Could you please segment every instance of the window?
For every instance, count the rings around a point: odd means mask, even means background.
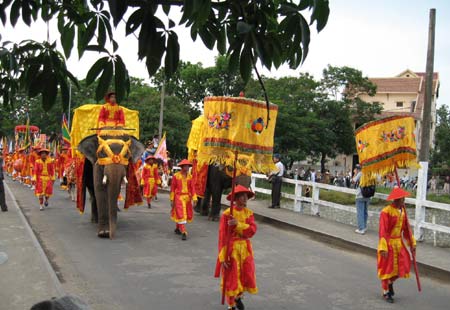
[[[403,107],[403,102],[398,101],[397,103],[396,101],[396,107]]]

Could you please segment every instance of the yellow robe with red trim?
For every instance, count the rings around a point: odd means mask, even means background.
[[[255,223],[253,213],[250,209],[233,207],[233,216],[239,223],[231,229],[231,239],[228,238],[228,222],[231,218],[230,213],[230,208],[224,211],[221,217],[219,229],[219,244],[218,248],[219,252],[216,265],[215,277],[219,277],[222,272],[221,286],[223,290],[224,279],[225,277],[225,296],[237,296],[245,292],[256,294],[258,290],[256,283],[254,256],[251,242],[249,239],[256,233],[257,227]],[[228,254],[230,255],[230,267],[226,269],[221,268],[221,263],[225,262]],[[230,253],[227,253],[229,245],[231,249]]]
[[[50,158],[46,158],[45,162],[41,159],[36,160],[34,170],[35,176],[34,174],[33,178],[36,182],[35,189],[35,195],[40,196],[44,195],[50,197],[53,193],[53,182],[55,179],[55,169],[54,160]]]
[[[112,127],[125,126],[125,118],[124,113],[121,107],[117,104],[112,104],[108,102],[107,103],[103,105],[99,113],[98,122],[98,124],[99,128],[103,127],[108,126]]]
[[[403,210],[401,213],[400,210],[392,205],[389,205],[382,210],[380,216],[379,235],[379,239],[377,261],[378,277],[382,280],[398,277],[408,278],[411,265],[411,260],[410,255],[404,244],[405,239],[409,245],[413,245],[415,248],[416,242],[413,236],[408,234],[409,229],[406,225],[406,219]],[[385,250],[388,254],[387,258],[382,257],[379,253]]]
[[[140,184],[144,186],[143,191],[143,195],[145,198],[149,198],[153,197],[157,195],[157,185],[160,185],[161,183],[160,177],[158,171],[158,166],[157,164],[153,164],[151,165],[146,163],[143,168],[142,171],[141,177]]]
[[[194,187],[194,181],[191,174],[189,172],[185,177],[181,171],[175,174],[172,179],[171,184],[170,200],[173,202],[173,207],[171,211],[171,220],[177,223],[182,223],[191,222],[193,218],[193,210],[192,201],[197,201],[197,198]]]

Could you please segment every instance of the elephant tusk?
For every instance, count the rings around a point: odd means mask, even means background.
[[[105,184],[107,183],[107,177],[105,174],[102,180],[102,183]]]
[[[124,183],[127,184],[128,184],[128,181],[126,176],[124,176],[123,179]]]

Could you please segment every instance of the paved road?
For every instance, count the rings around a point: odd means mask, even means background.
[[[93,309],[156,309],[160,310],[189,309],[225,309],[220,304],[218,280],[213,277],[217,248],[217,222],[208,222],[204,217],[198,217],[188,226],[189,238],[185,243],[173,233],[173,225],[169,219],[168,195],[161,193],[158,201],[151,210],[139,206],[120,213],[117,238],[113,241],[96,238],[96,226],[89,222],[89,213],[80,216],[65,192],[57,190],[47,210],[40,212],[30,189],[7,180],[19,204],[44,247],[67,293],[78,295],[91,305]],[[311,239],[298,233],[281,230],[265,224],[259,224],[257,235],[252,239],[256,258],[257,278],[260,294],[246,297],[247,309],[390,309],[448,309],[450,284],[422,278],[423,293],[418,294],[413,279],[399,281],[396,288],[396,305],[386,304],[381,298],[375,267],[375,258],[346,251]]]

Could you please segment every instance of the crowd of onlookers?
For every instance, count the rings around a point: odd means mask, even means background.
[[[305,166],[304,167],[296,168],[289,171],[286,176],[295,179],[307,181],[323,183],[343,187],[353,188],[356,185],[351,181],[355,174],[350,170],[346,172],[342,171],[338,172],[336,169],[332,175],[328,169],[323,173],[310,167],[305,170]],[[442,193],[450,194],[450,176],[441,177],[432,175],[429,179],[427,186],[429,192],[434,193]],[[417,187],[418,176],[412,177],[406,171],[400,178],[400,187],[409,190],[415,191]],[[394,173],[390,173],[378,179],[378,186],[389,188],[393,188],[398,186]]]

